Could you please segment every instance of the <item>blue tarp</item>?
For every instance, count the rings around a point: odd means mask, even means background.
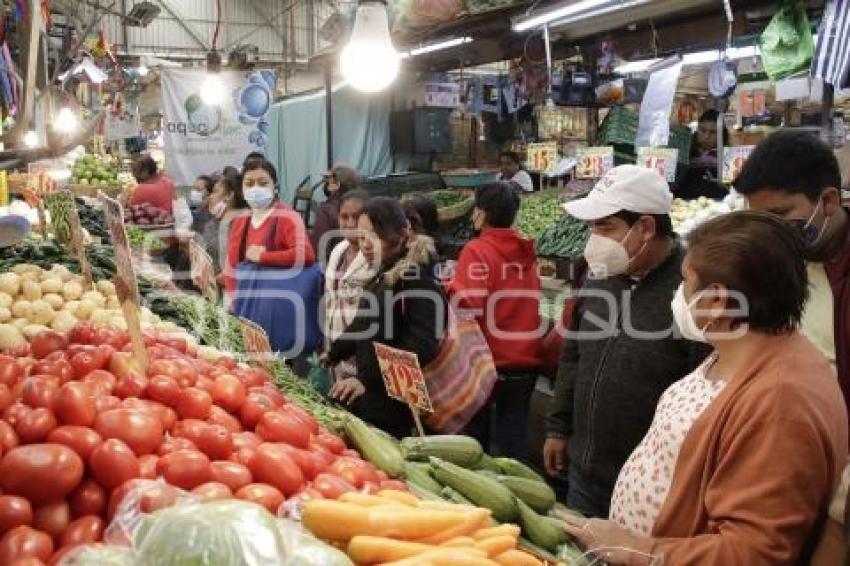
[[[311,185],[319,181],[327,169],[325,97],[323,92],[285,100],[273,106],[267,115],[271,126],[267,155],[279,171],[282,201],[292,204],[295,188],[307,175],[311,175]],[[351,164],[365,177],[390,173],[392,166],[389,122],[390,108],[390,94],[364,95],[347,86],[334,87],[332,102],[333,118],[334,162]],[[315,195],[318,201],[325,198],[320,190]]]

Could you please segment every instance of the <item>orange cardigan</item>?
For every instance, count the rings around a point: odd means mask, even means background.
[[[825,358],[804,338],[796,333],[776,338],[728,382],[723,391],[693,425],[682,446],[668,495],[654,526],[652,538],[644,539],[636,550],[662,558],[664,564],[680,566],[695,565],[747,566],[797,564],[805,547],[813,546],[847,458],[848,429],[847,416],[841,390]],[[634,554],[633,564],[647,563]]]

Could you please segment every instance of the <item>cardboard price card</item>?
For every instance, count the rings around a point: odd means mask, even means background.
[[[722,181],[725,184],[731,184],[737,177],[740,173],[744,164],[755,147],[751,144],[746,146],[736,146],[723,148],[723,158]]]
[[[558,147],[557,142],[546,142],[544,143],[530,143],[527,147],[527,161],[529,169],[536,172],[550,172],[555,170],[558,162]]]
[[[215,271],[213,261],[209,253],[198,244],[194,239],[189,239],[189,252],[192,280],[200,290],[203,296],[212,301],[216,301],[218,296],[218,290],[215,277]]]
[[[268,336],[265,330],[260,326],[247,318],[239,317],[240,324],[240,328],[243,338],[246,353],[250,355],[251,359],[267,369],[270,368],[269,362],[272,356],[272,350]]]
[[[92,286],[92,274],[91,267],[85,252],[84,235],[74,195],[69,191],[63,190],[45,196],[51,217],[51,222],[55,239],[62,244],[68,245],[80,265],[81,271],[87,286]]]
[[[396,400],[410,405],[423,412],[434,412],[424,375],[419,364],[418,357],[414,353],[394,348],[378,343],[373,343],[388,395]]]
[[[613,148],[609,146],[581,147],[578,152],[578,163],[576,167],[576,177],[580,179],[595,179],[603,177],[610,170],[614,167],[614,159]]]
[[[677,149],[657,147],[640,147],[637,151],[637,157],[636,164],[656,171],[669,182],[675,181],[678,153]]]
[[[117,200],[110,198],[99,190],[98,198],[103,206],[104,214],[114,251],[115,261],[117,270],[115,280],[116,294],[121,305],[133,347],[134,356],[146,369],[148,360],[139,315],[141,301],[136,277],[131,258],[131,254],[126,232],[122,205]]]

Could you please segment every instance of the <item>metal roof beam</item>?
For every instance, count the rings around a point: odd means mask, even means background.
[[[208,51],[212,49],[212,46],[207,44],[199,35],[198,33],[185,22],[185,18],[174,9],[167,0],[157,0],[158,3],[173,17],[180,27],[186,31],[193,40],[201,46],[204,50]]]

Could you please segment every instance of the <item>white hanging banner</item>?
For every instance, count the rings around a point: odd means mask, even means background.
[[[221,105],[207,105],[201,97],[200,91],[207,75],[206,71],[198,69],[167,69],[162,72],[162,89],[164,112],[163,133],[166,159],[165,168],[177,185],[190,185],[198,175],[220,171],[227,165],[239,167],[247,154],[253,151],[264,152],[271,126],[265,117],[274,100],[276,73],[270,70],[236,71],[222,71],[219,75],[225,94]]]
[[[682,65],[681,58],[677,57],[658,63],[655,70],[650,76],[640,109],[638,130],[635,142],[635,147],[650,147],[667,146],[669,139],[669,121],[677,85]]]

